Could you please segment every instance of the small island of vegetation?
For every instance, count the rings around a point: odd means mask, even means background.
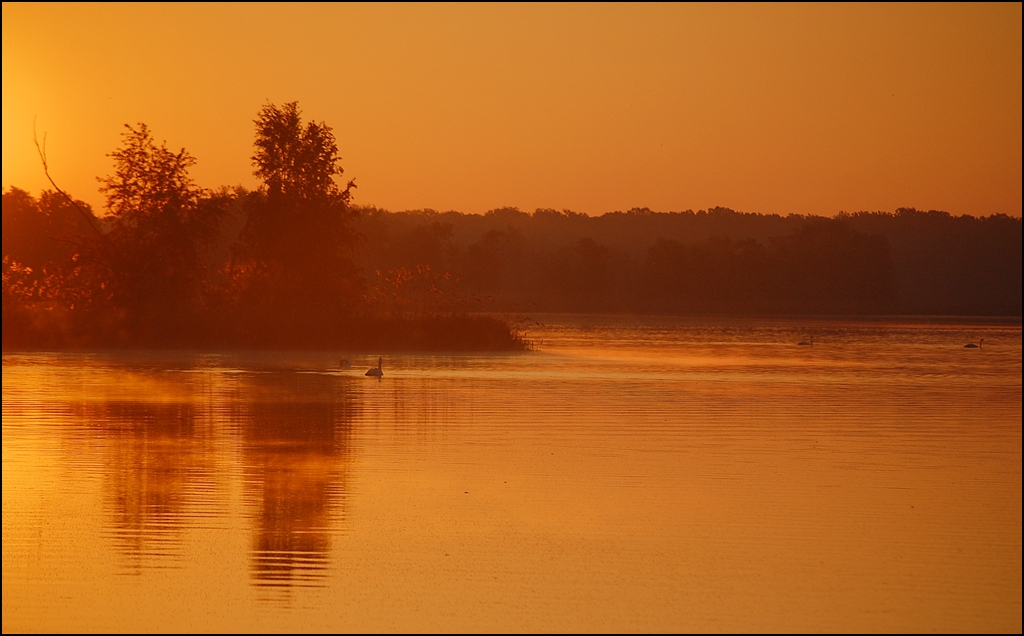
[[[523,350],[530,346],[511,319],[468,297],[438,287],[420,272],[370,278],[353,263],[352,255],[364,238],[352,226],[358,212],[351,204],[353,180],[342,189],[335,180],[342,175],[334,133],[326,123],[302,122],[299,106],[294,101],[281,108],[268,103],[257,116],[253,173],[263,182],[259,190],[200,188],[188,174],[195,160],[185,149],[175,152],[156,144],[147,125],[126,126],[122,147],[113,152],[114,174],[100,179],[108,213],[97,217],[89,206],[57,188],[36,198],[16,187],[3,194],[3,349],[118,348],[337,348],[349,350]],[[45,151],[39,151],[46,169]]]

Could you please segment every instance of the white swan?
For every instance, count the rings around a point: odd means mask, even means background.
[[[377,367],[371,368],[365,373],[366,376],[381,377],[383,376],[382,365],[382,357],[380,357],[378,361]]]
[[[798,346],[813,346],[813,336],[812,336],[809,341],[802,341],[798,343],[797,342]]]
[[[981,338],[978,344],[970,343],[964,345],[964,348],[972,348],[970,349],[978,348],[978,349],[982,348],[983,343],[985,338]]]

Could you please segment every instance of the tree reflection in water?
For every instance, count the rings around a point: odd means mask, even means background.
[[[80,442],[98,442],[103,454],[104,505],[110,524],[110,535],[118,551],[129,560],[129,573],[139,574],[148,567],[171,566],[180,558],[182,528],[210,514],[216,492],[216,461],[209,436],[197,433],[196,404],[187,399],[145,401],[134,399],[79,403],[73,410],[74,418],[88,425],[84,429],[100,437]]]
[[[134,368],[114,373],[95,393],[70,405],[69,449],[83,465],[100,468],[107,531],[117,552],[127,558],[127,573],[138,575],[151,568],[178,567],[186,556],[182,545],[187,529],[220,526],[230,513],[232,473],[241,467],[243,505],[253,533],[249,559],[255,585],[284,588],[294,585],[317,585],[329,563],[331,535],[344,521],[343,506],[351,424],[355,403],[345,384],[349,378],[283,369],[239,373],[218,368],[191,368]]]
[[[344,514],[342,507],[353,402],[334,376],[289,372],[256,375],[248,399],[242,401],[242,458],[247,502],[254,518],[254,535],[251,552],[252,575],[258,586],[316,585],[328,564],[332,528],[339,526]]]

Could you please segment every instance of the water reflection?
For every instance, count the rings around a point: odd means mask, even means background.
[[[231,466],[236,466],[242,481],[243,520],[252,536],[248,556],[252,581],[259,586],[285,588],[295,585],[317,585],[329,565],[332,532],[344,531],[346,480],[352,421],[358,409],[346,377],[278,367],[241,372],[221,359],[210,366],[167,363],[112,367],[86,365],[59,392],[68,402],[58,415],[72,463],[100,479],[104,534],[124,560],[123,573],[139,575],[150,569],[182,566],[186,551],[182,544],[189,528],[232,528]],[[83,377],[104,378],[100,385],[83,382]]]
[[[332,529],[343,526],[345,482],[354,405],[351,395],[336,377],[301,373],[275,374],[256,376],[244,399],[239,402],[242,439],[242,458],[247,497],[254,520],[251,560],[252,576],[259,586],[316,585],[328,564]]]
[[[79,442],[100,441],[104,489],[103,500],[110,527],[108,532],[118,552],[126,557],[130,574],[140,574],[144,568],[175,565],[180,559],[181,530],[188,524],[209,515],[210,495],[215,492],[215,461],[207,439],[197,433],[196,405],[188,401],[154,402],[125,400],[81,403],[71,408],[73,420],[86,425],[83,429],[94,439]]]
[[[852,631],[1020,632],[1021,442],[1021,327],[823,322],[677,325],[625,319],[554,324],[537,334],[546,349],[518,355],[393,356],[384,382],[362,376],[369,359],[340,370],[336,352],[16,354],[3,356],[4,632],[290,631]],[[116,576],[122,554],[142,576]],[[963,343],[983,337],[983,351],[964,351]],[[795,344],[813,334],[814,348]]]

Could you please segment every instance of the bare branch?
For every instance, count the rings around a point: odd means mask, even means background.
[[[79,243],[69,239],[47,236],[48,239],[56,242],[67,243],[75,246],[84,251],[86,247]]]
[[[107,237],[103,234],[95,224],[94,218],[88,213],[74,200],[57,185],[49,174],[48,169],[48,165],[45,150],[46,135],[44,134],[43,144],[40,146],[36,133],[35,118],[33,124],[33,140],[42,163],[45,175],[55,190],[59,193],[78,210],[87,221],[90,226],[102,240],[107,241]]]

